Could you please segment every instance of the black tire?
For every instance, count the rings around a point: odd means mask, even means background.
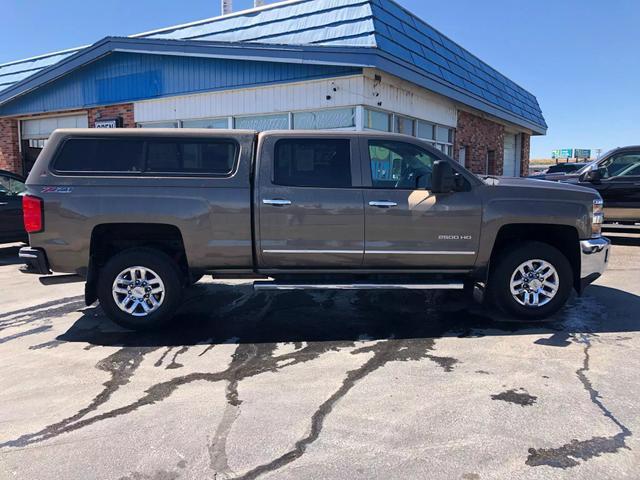
[[[573,285],[573,270],[567,258],[556,248],[548,244],[540,242],[526,242],[510,251],[502,252],[491,271],[488,288],[490,300],[505,313],[521,319],[530,320],[544,319],[552,315],[562,308],[570,296]],[[512,295],[510,287],[511,278],[517,268],[523,263],[535,259],[543,260],[551,264],[558,274],[558,288],[556,293],[550,301],[544,305],[534,307],[520,304]]]
[[[103,309],[109,318],[117,324],[125,328],[140,331],[157,329],[167,324],[173,317],[181,302],[183,291],[183,277],[176,263],[167,255],[161,251],[148,248],[132,248],[121,252],[112,257],[100,271],[98,281],[98,298]],[[135,266],[144,267],[156,273],[164,285],[164,292],[160,306],[155,310],[145,316],[135,316],[120,309],[112,293],[112,288],[117,276],[126,269]]]

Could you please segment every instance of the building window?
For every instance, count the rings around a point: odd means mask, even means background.
[[[178,122],[176,121],[164,121],[162,122],[145,122],[139,123],[137,124],[139,128],[178,128],[179,126]]]
[[[260,131],[277,130],[289,129],[289,116],[286,112],[285,114],[280,114],[256,116],[236,117],[234,119],[234,128],[239,129],[244,129]]]
[[[28,146],[31,148],[44,148],[45,145],[47,141],[47,139],[37,139],[33,138],[28,140]]]
[[[326,129],[349,128],[355,127],[355,108],[347,108],[345,109],[335,109],[307,112],[301,112],[293,113],[293,129]]]
[[[454,129],[446,126],[436,125],[422,121],[417,121],[417,136],[428,141],[433,146],[449,156],[452,157],[453,153],[453,147]]]
[[[434,129],[435,125],[424,121],[419,120],[417,123],[417,137],[428,140],[434,140]]]
[[[387,132],[391,131],[391,115],[388,113],[375,110],[365,109],[364,128],[369,129],[382,131]]]
[[[334,188],[352,187],[350,152],[350,141],[341,139],[287,139],[278,141],[275,148],[274,171],[274,183],[278,185],[305,187]]]
[[[395,115],[394,127],[394,131],[397,133],[414,136],[414,120],[408,117],[401,116],[399,115]]]
[[[440,143],[453,143],[453,129],[438,125],[436,128],[436,140]]]
[[[188,120],[183,120],[180,125],[184,128],[195,128],[218,129],[227,129],[229,124],[227,117],[223,118],[206,119]]]

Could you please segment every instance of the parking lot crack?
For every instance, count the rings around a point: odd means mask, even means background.
[[[217,428],[214,437],[209,446],[210,467],[215,473],[217,478],[230,478],[235,476],[235,472],[229,467],[227,455],[227,440],[233,425],[240,414],[240,406],[242,402],[239,398],[238,389],[238,377],[232,373],[232,378],[227,382],[226,393],[227,402],[224,410],[222,419]],[[232,372],[237,371],[258,353],[257,348],[252,348],[248,355],[243,356],[239,355],[237,349],[233,356],[232,365],[236,361],[240,361],[239,365],[231,370]]]
[[[570,442],[557,448],[541,449],[530,448],[526,464],[530,466],[539,466],[544,465],[557,468],[569,468],[579,465],[578,459],[585,461],[606,453],[615,453],[622,449],[629,449],[625,440],[632,435],[631,430],[622,423],[605,405],[599,392],[594,387],[587,374],[590,369],[590,352],[592,347],[591,334],[581,334],[580,341],[584,344],[583,351],[583,364],[575,373],[589,395],[591,402],[601,411],[604,416],[614,423],[620,432],[615,435],[607,437],[597,436],[587,440],[581,440],[574,439]]]
[[[60,317],[84,307],[83,297],[69,297],[58,300],[47,302],[37,305],[0,314],[0,331],[10,328],[21,327],[35,322],[42,321],[50,322],[52,318]]]
[[[123,348],[97,363],[96,368],[110,373],[111,377],[103,385],[103,390],[84,408],[80,410],[75,414],[59,422],[48,426],[37,432],[23,435],[14,440],[0,443],[0,447],[22,447],[49,439],[69,431],[75,430],[92,421],[94,417],[87,419],[85,417],[107,403],[114,393],[120,388],[128,383],[142,361],[145,354],[157,349],[157,347],[144,347],[136,349]]]
[[[318,439],[323,428],[325,421],[337,403],[346,396],[357,383],[375,371],[392,361],[414,361],[424,358],[430,359],[447,371],[452,370],[454,362],[441,362],[441,357],[431,358],[428,352],[434,348],[435,340],[417,342],[406,340],[387,339],[370,346],[358,348],[350,353],[354,354],[373,353],[371,357],[358,368],[348,371],[340,387],[318,407],[311,418],[309,433],[294,444],[293,448],[284,454],[268,463],[258,466],[238,477],[237,480],[252,480],[266,473],[275,471],[296,460],[302,456],[310,445]]]

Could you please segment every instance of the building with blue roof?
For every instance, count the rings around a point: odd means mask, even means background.
[[[477,173],[518,176],[527,173],[530,135],[544,135],[547,127],[536,97],[392,0],[290,0],[195,22],[124,37],[107,37],[89,45],[0,65],[0,168],[26,174],[54,128],[68,127],[185,127],[272,129],[340,129],[393,131],[423,138]]]

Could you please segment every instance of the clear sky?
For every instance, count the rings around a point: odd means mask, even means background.
[[[429,0],[398,0],[402,4],[446,35],[536,95],[549,125],[548,135],[532,139],[532,158],[548,157],[554,148],[610,148],[621,145],[640,144],[640,0],[538,0],[531,2],[515,2],[511,0],[457,0],[448,2]],[[220,13],[220,0],[109,0],[101,2],[82,0],[1,0],[0,33],[0,63],[90,43],[108,35],[125,35],[214,16]],[[252,0],[234,0],[234,11],[250,7]]]

